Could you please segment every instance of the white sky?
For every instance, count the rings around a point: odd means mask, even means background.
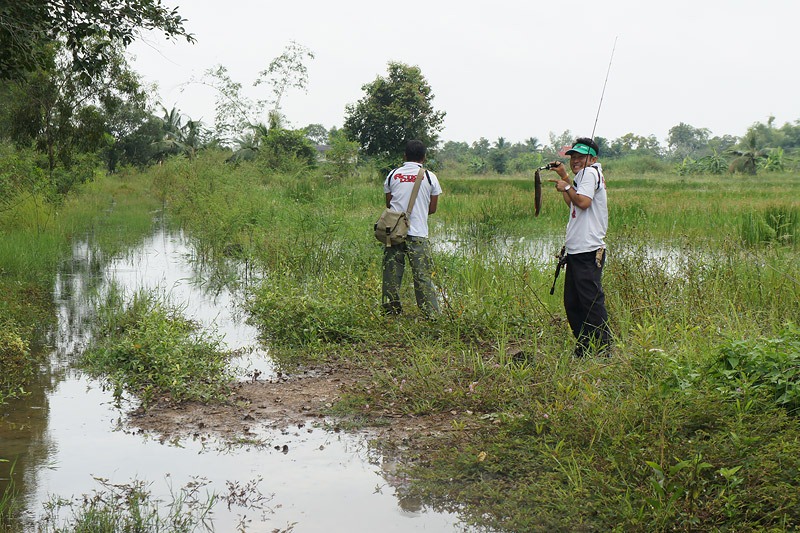
[[[521,0],[410,0],[384,3],[379,0],[300,1],[230,0],[164,0],[165,6],[178,7],[197,43],[170,42],[152,34],[132,47],[135,69],[149,82],[158,82],[161,102],[211,126],[214,120],[214,94],[200,85],[180,86],[220,63],[254,101],[270,96],[267,86],[251,87],[256,77],[293,40],[310,49],[316,57],[308,62],[308,92],[293,90],[282,99],[282,109],[293,128],[318,122],[327,128],[343,125],[345,106],[364,97],[362,86],[387,73],[387,63],[393,60],[420,67],[434,93],[433,107],[447,113],[440,139],[472,142],[483,136],[493,142],[500,136],[513,143],[534,136],[547,145],[549,132],[571,131],[575,135],[591,135],[615,38],[617,43],[595,134],[612,140],[629,132],[645,136],[653,134],[663,143],[671,127],[681,122],[710,129],[713,135],[743,135],[749,126],[775,115],[777,126],[800,119],[800,43],[800,0],[611,0],[592,2]]]

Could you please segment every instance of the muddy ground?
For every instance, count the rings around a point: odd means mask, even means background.
[[[225,404],[205,404],[197,402],[172,403],[168,401],[160,401],[145,409],[140,408],[131,413],[130,424],[140,431],[152,432],[164,439],[213,437],[229,443],[255,442],[258,430],[265,427],[281,430],[324,426],[336,431],[352,426],[347,422],[330,416],[331,407],[340,399],[345,391],[369,378],[355,369],[343,367],[327,367],[307,370],[291,375],[280,375],[267,379],[253,378],[235,385],[231,401]],[[452,412],[430,416],[419,417],[383,409],[375,409],[365,405],[360,413],[367,424],[366,430],[386,444],[411,444],[412,440],[420,444],[425,438],[452,431],[454,420],[469,419],[471,413]]]

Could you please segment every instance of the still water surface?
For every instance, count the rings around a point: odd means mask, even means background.
[[[111,393],[70,365],[88,342],[92,294],[102,294],[114,279],[129,295],[140,288],[154,288],[166,294],[171,302],[185,306],[185,314],[219,333],[228,347],[248,354],[237,361],[242,374],[257,369],[267,378],[273,371],[267,352],[257,339],[257,331],[243,322],[236,310],[236,296],[225,289],[212,288],[192,257],[192,249],[182,235],[161,230],[123,258],[105,262],[85,242],[74,247],[72,258],[59,274],[54,293],[59,327],[50,339],[51,361],[41,380],[24,400],[0,407],[0,458],[15,462],[15,482],[24,500],[25,518],[29,526],[43,515],[43,505],[54,496],[72,498],[102,490],[95,477],[117,484],[145,481],[152,494],[168,504],[177,490],[193,480],[202,479],[208,491],[224,495],[228,482],[255,486],[263,504],[261,509],[228,508],[224,502],[216,504],[212,512],[214,531],[236,531],[245,523],[246,531],[270,532],[276,529],[297,532],[352,532],[463,531],[457,516],[428,509],[418,503],[399,500],[390,484],[392,461],[370,448],[367,435],[334,433],[313,427],[283,431],[264,427],[251,429],[268,446],[244,445],[234,447],[208,439],[160,440],[158,435],[138,432],[126,424],[126,413],[134,404],[115,405]],[[9,463],[0,463],[0,478],[7,477]],[[274,449],[288,443],[289,452]]]

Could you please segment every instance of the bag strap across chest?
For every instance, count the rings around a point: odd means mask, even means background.
[[[412,190],[408,205],[406,211],[409,218],[410,218],[421,184],[425,171],[424,167],[421,167],[419,171]]]

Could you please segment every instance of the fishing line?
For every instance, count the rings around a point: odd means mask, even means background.
[[[595,134],[596,128],[599,118],[600,111],[601,109],[608,80],[615,50],[618,37],[616,35],[614,42],[609,62],[605,79],[601,93],[600,101],[598,107],[592,131],[591,138],[593,141]]]

